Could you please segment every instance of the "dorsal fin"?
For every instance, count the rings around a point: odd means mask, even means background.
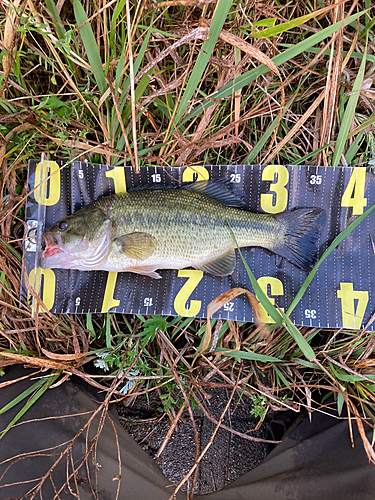
[[[172,185],[165,186],[158,184],[152,184],[140,185],[129,191],[129,193],[133,191],[152,190],[177,189],[187,189],[201,193],[219,201],[227,206],[243,208],[244,204],[242,200],[233,192],[232,185],[227,179],[220,179],[218,180],[206,180],[189,183],[178,186],[170,186]]]
[[[166,185],[162,185],[159,183],[152,183],[148,184],[141,184],[135,187],[136,188],[129,189],[128,193],[132,192],[137,191],[158,190],[173,189],[177,189],[180,187],[178,186]]]
[[[189,189],[204,194],[221,202],[228,206],[235,207],[243,207],[243,203],[241,199],[239,199],[233,191],[231,185],[229,181],[225,179],[221,180],[207,180],[199,181],[181,186],[181,189]]]

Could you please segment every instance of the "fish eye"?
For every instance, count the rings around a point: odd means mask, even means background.
[[[59,230],[64,231],[68,228],[69,225],[67,221],[60,221],[58,225]]]

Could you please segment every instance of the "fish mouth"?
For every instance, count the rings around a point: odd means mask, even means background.
[[[56,238],[51,232],[47,231],[43,233],[42,238],[42,261],[46,261],[46,259],[48,259],[63,252]]]

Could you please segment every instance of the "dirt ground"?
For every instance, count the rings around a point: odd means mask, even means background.
[[[165,476],[173,483],[178,483],[187,474],[194,463],[195,448],[193,428],[187,411],[183,413],[182,418],[169,440],[167,445],[159,457],[155,457],[170,427],[171,422],[166,413],[162,410],[158,397],[152,396],[149,400],[138,397],[132,407],[118,406],[118,411],[121,422],[129,433],[147,452],[158,464]],[[202,459],[195,489],[195,494],[206,494],[220,489],[260,464],[266,456],[266,444],[247,440],[224,429],[219,429],[212,444]],[[240,399],[235,395],[222,423],[241,433],[260,438],[266,438],[266,429],[272,415],[268,415],[258,431],[251,432],[256,426],[259,420],[250,415],[252,404],[248,397]],[[219,419],[228,400],[229,394],[224,388],[206,391],[212,397],[206,401],[206,407],[215,419]],[[216,425],[204,415],[201,410],[193,410],[200,441],[200,452],[210,440]]]

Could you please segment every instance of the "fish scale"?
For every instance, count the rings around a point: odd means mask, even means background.
[[[279,254],[301,267],[308,267],[314,260],[316,241],[319,235],[316,221],[321,209],[299,209],[279,215],[255,214],[238,208],[239,202],[226,186],[210,182],[199,182],[179,189],[147,189],[112,195],[95,201],[85,208],[59,222],[46,237],[49,243],[43,255],[42,264],[47,267],[58,267],[87,269],[95,262],[94,269],[135,272],[157,278],[156,269],[180,269],[186,267],[193,267],[218,275],[232,274],[235,264],[234,251],[236,247],[260,246]],[[87,234],[79,235],[78,230],[90,217],[92,227],[85,228]],[[61,252],[50,255],[55,238]],[[87,245],[80,255],[75,251],[82,235],[81,247]],[[95,256],[95,246],[100,249],[100,257]]]
[[[140,262],[132,259],[128,265],[127,259],[114,248],[107,260],[116,266],[152,265],[157,263],[160,268],[168,268],[193,266],[200,262],[213,259],[236,247],[228,225],[232,229],[234,237],[239,246],[261,246],[270,247],[274,245],[278,227],[273,216],[255,214],[223,205],[214,199],[193,191],[168,189],[155,191],[147,190],[114,195],[113,200],[99,200],[93,203],[101,208],[115,224],[116,229],[114,239],[126,233],[141,232],[152,234],[158,243],[155,253],[147,260]],[[143,205],[143,213],[137,213]],[[159,199],[153,203],[156,195]],[[154,211],[158,204],[158,212]]]

